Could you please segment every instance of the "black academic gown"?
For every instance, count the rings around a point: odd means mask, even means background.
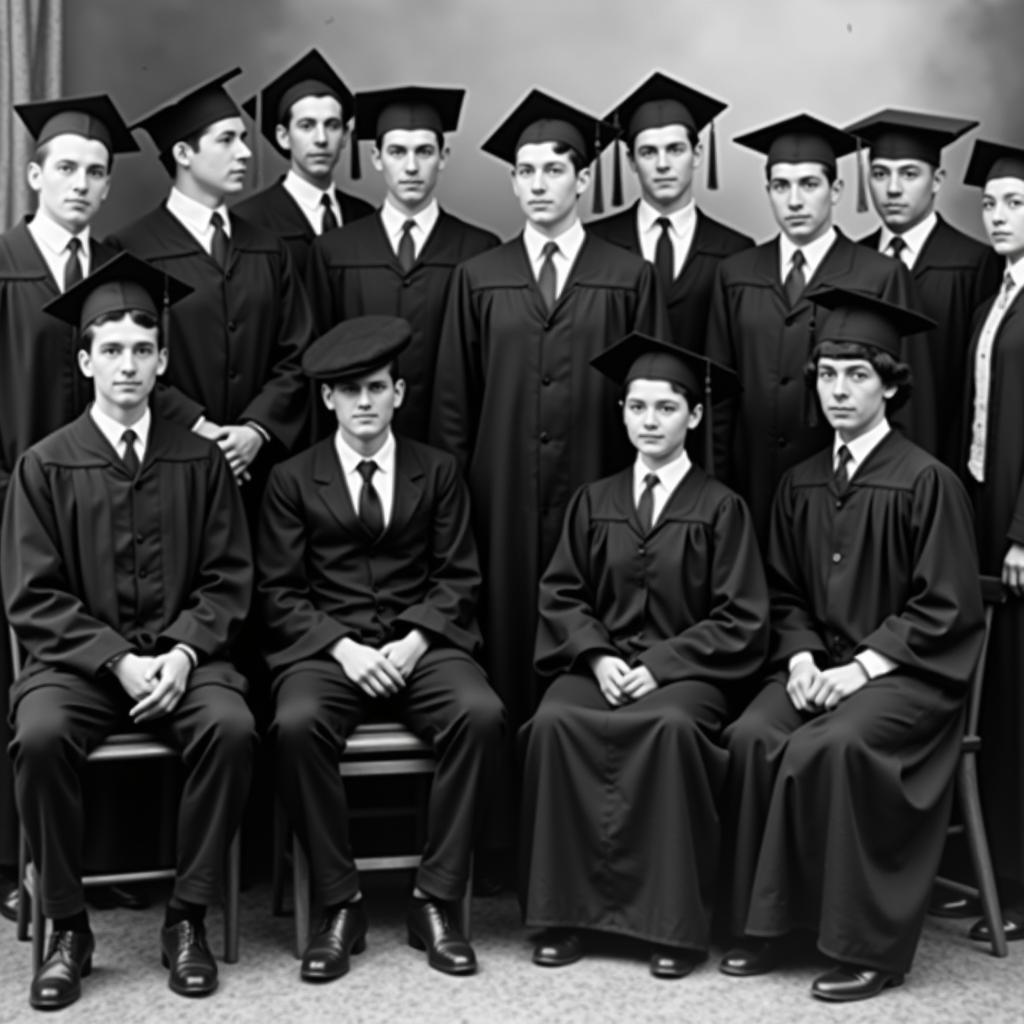
[[[938,215],[937,223],[927,238],[910,272],[921,312],[938,323],[936,328],[910,343],[926,348],[915,360],[917,366],[926,356],[931,370],[931,382],[915,379],[913,393],[907,405],[899,414],[900,419],[909,425],[913,439],[959,472],[958,458],[961,451],[962,422],[960,417],[965,389],[966,355],[971,336],[972,321],[977,308],[999,290],[1003,265],[989,247],[955,228]],[[877,231],[861,240],[861,244],[877,252],[881,233]]]
[[[856,470],[844,497],[835,490],[831,446],[791,470],[781,482],[773,509],[768,568],[773,639],[770,676],[764,688],[726,733],[730,754],[727,806],[732,834],[732,926],[735,932],[771,938],[801,927],[817,933],[820,951],[837,960],[900,974],[910,968],[945,839],[954,773],[961,747],[963,695],[982,643],[983,617],[969,501],[963,487],[949,469],[893,429]],[[790,656],[808,650],[820,669],[845,664],[866,648],[890,658],[898,667],[850,695],[831,711],[810,715],[795,710],[785,690]]]
[[[309,252],[317,237],[306,215],[283,185],[284,176],[267,188],[242,200],[232,207],[232,212],[280,238],[287,247],[300,280],[305,280],[308,267]],[[335,188],[334,193],[340,209],[343,226],[374,213],[374,206],[362,199]]]
[[[975,395],[974,368],[980,333],[991,302],[979,309],[967,361],[964,412],[965,429],[961,468],[972,494],[982,572],[1000,577],[1003,561],[1011,543],[1024,544],[1024,404],[1021,399],[1024,382],[1024,299],[1019,292],[1000,323],[992,349],[984,484],[976,483],[966,470]],[[979,763],[987,829],[998,876],[1016,886],[1018,900],[1024,887],[1024,812],[1024,690],[1020,684],[1024,667],[1024,600],[1010,596],[1006,604],[996,609],[989,649],[980,727],[985,752]]]
[[[623,934],[660,944],[706,952],[720,849],[718,799],[726,770],[726,754],[717,741],[746,679],[760,669],[768,644],[768,594],[748,510],[733,492],[694,466],[673,493],[649,534],[640,527],[633,501],[633,469],[582,487],[570,503],[559,545],[541,580],[536,655],[538,672],[555,678],[536,714],[519,733],[524,764],[521,827],[522,903],[527,926],[586,928]],[[608,705],[589,669],[588,658],[605,652],[649,669],[660,688],[636,702],[615,709]]]
[[[202,415],[223,426],[252,420],[264,427],[276,444],[265,445],[256,462],[265,464],[294,446],[303,435],[308,415],[308,384],[301,370],[301,356],[312,335],[312,321],[305,293],[283,241],[241,218],[232,217],[228,266],[224,271],[162,203],[157,209],[119,231],[110,241],[192,286],[195,292],[170,308],[169,366],[154,400],[167,417],[190,428]]]
[[[771,501],[781,474],[829,443],[832,433],[811,390],[805,384],[803,371],[815,342],[814,323],[825,312],[803,297],[790,310],[780,275],[779,237],[724,260],[720,265],[712,298],[706,355],[737,372],[744,392],[734,401],[719,403],[714,416],[715,471],[745,498],[752,512],[759,541],[766,542]],[[821,286],[838,285],[862,290],[896,304],[913,306],[912,287],[907,268],[888,257],[873,253],[839,233],[804,291]]]
[[[454,269],[460,263],[499,244],[498,236],[465,222],[442,209],[411,270],[405,274],[386,235],[379,214],[325,235],[313,245],[308,276],[308,291],[319,333],[346,319],[364,315],[389,315],[402,317],[411,323],[414,337],[400,356],[400,371],[408,386],[403,405],[396,411],[395,428],[402,435],[424,442],[427,438],[439,338]],[[323,414],[322,404],[318,402],[317,439],[333,431],[334,418]]]
[[[454,454],[468,479],[484,578],[482,614],[486,661],[491,681],[508,708],[513,725],[521,724],[535,709],[538,697],[531,656],[536,626],[536,590],[540,575],[555,547],[568,501],[575,489],[630,462],[630,449],[622,427],[617,388],[589,365],[589,360],[633,330],[667,338],[668,320],[650,266],[636,256],[588,235],[552,312],[547,312],[520,236],[461,265],[455,272],[439,347],[431,428],[433,442]]]
[[[91,388],[78,369],[76,331],[62,321],[42,312],[42,307],[62,294],[24,221],[0,236],[0,515],[15,462],[30,446],[76,417],[88,404]],[[12,681],[7,623],[0,609],[0,867],[8,868],[17,863],[17,827],[11,769],[6,749],[10,740],[8,695]],[[90,237],[90,268],[96,268],[114,256],[116,251]]]

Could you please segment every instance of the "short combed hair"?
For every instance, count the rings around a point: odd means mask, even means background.
[[[691,127],[683,124],[692,150],[696,150],[699,144],[699,133]],[[630,157],[635,157],[635,148],[636,138],[641,132],[637,132],[633,139],[627,142],[627,151]]]
[[[127,310],[114,313],[102,314],[92,321],[79,336],[79,347],[83,349],[91,349],[93,339],[97,328],[108,323],[119,322],[127,316],[134,325],[147,329],[156,329],[157,335],[158,347],[161,343],[160,334],[160,325],[158,319],[148,312],[140,310]]]
[[[201,139],[210,126],[206,126],[178,140],[166,151],[158,155],[160,162],[172,177],[176,176],[178,165],[173,152],[174,148],[179,142],[188,145],[194,152],[198,152]]]
[[[821,169],[827,182],[830,187],[834,185],[838,178],[837,168],[818,161],[805,161],[817,164]],[[766,181],[770,184],[772,177],[772,168],[775,164],[767,164],[765,170]],[[775,163],[782,162],[789,162],[787,161],[778,161]]]
[[[31,161],[41,167],[43,166],[50,153],[51,148],[50,143],[53,140],[48,140],[35,147]],[[108,177],[112,172],[114,161],[114,154],[107,149],[107,171]]]
[[[696,405],[701,404],[703,400],[702,396],[696,395],[686,386],[673,381],[665,380],[673,392],[684,397],[691,413]],[[620,401],[623,403],[628,399],[630,387],[635,381],[631,380],[622,387],[621,392]],[[665,378],[655,378],[663,380]]]
[[[432,129],[425,130],[431,130],[436,140],[439,153],[444,153],[445,142],[443,133]],[[384,148],[383,141],[387,132],[383,132],[376,137],[375,142],[378,152],[382,153]],[[352,143],[357,144],[358,139]]]
[[[553,144],[553,152],[558,156],[568,155],[571,163],[577,175],[588,167],[588,163],[584,155],[575,148],[565,143],[557,142]]]
[[[367,371],[322,381],[325,384],[332,390],[341,385],[350,383],[363,377],[368,374],[375,373],[382,369],[388,370],[394,385],[402,378],[398,358],[394,357],[387,363],[374,369]]]
[[[903,406],[912,394],[913,384],[910,367],[883,350],[872,345],[854,342],[841,342],[823,341],[816,344],[804,369],[804,377],[809,387],[815,387],[819,360],[821,357],[839,359],[856,359],[868,361],[881,378],[884,387],[897,387],[897,393],[886,402],[887,411],[894,411]]]

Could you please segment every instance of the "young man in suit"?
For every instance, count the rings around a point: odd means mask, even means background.
[[[105,95],[22,103],[14,108],[37,145],[27,169],[29,184],[38,197],[35,213],[0,236],[0,516],[16,460],[33,444],[81,414],[90,398],[77,366],[73,328],[43,313],[44,306],[115,254],[114,250],[96,241],[89,226],[109,192],[115,154],[137,151],[137,146],[116,108]],[[13,920],[17,917],[18,886],[14,883],[18,831],[10,763],[6,750],[10,739],[8,713],[11,667],[7,625],[0,612],[0,875],[0,913]]]
[[[316,49],[312,49],[261,90],[260,96],[249,99],[241,107],[252,117],[257,119],[262,134],[289,163],[289,170],[276,183],[233,206],[233,212],[279,237],[287,245],[299,276],[305,278],[310,247],[318,236],[373,213],[372,205],[335,187],[334,173],[350,137],[349,127],[354,111],[354,98],[344,81]]]
[[[752,239],[713,219],[697,207],[694,200],[694,175],[707,157],[699,134],[727,105],[663,74],[655,73],[621,102],[605,120],[621,124],[629,165],[636,175],[641,195],[637,202],[627,210],[587,224],[588,232],[643,256],[655,267],[667,305],[673,341],[694,351],[704,352],[713,278],[719,261],[754,244]]]
[[[308,289],[318,329],[324,331],[349,317],[378,314],[403,317],[412,325],[413,339],[402,360],[407,379],[417,382],[396,414],[396,426],[402,434],[424,442],[427,437],[440,330],[455,267],[465,260],[499,244],[496,236],[456,217],[440,207],[434,194],[449,155],[445,134],[457,130],[464,90],[408,86],[357,95],[354,147],[363,138],[374,142],[372,159],[384,182],[385,198],[378,214],[319,239],[312,252]],[[334,429],[329,417],[321,416],[318,437]]]
[[[919,308],[938,325],[928,335],[914,341],[927,354],[932,372],[931,381],[915,378],[915,391],[903,415],[916,441],[955,469],[961,445],[964,370],[974,314],[980,305],[997,292],[1000,281],[1000,262],[990,247],[950,225],[934,208],[946,174],[941,164],[943,150],[978,124],[974,121],[887,108],[845,128],[869,146],[869,187],[873,205],[882,222],[880,229],[860,240],[863,245],[900,260],[911,272]]]
[[[174,183],[166,202],[116,233],[116,244],[191,285],[193,293],[169,312],[169,325],[174,355],[157,399],[168,417],[218,443],[238,480],[255,480],[247,489],[247,508],[255,510],[261,485],[270,464],[300,441],[306,424],[308,392],[299,361],[311,335],[312,324],[304,291],[283,241],[227,211],[225,199],[242,191],[250,153],[240,111],[222,85],[241,71],[236,68],[167,103],[137,124],[150,134]]]
[[[765,543],[772,497],[782,473],[826,444],[830,431],[817,412],[803,379],[803,368],[814,345],[817,310],[807,294],[808,286],[838,285],[856,278],[859,287],[887,300],[906,305],[912,287],[906,267],[850,241],[833,223],[833,213],[844,185],[837,175],[837,159],[855,149],[854,137],[804,113],[739,137],[734,141],[766,155],[766,191],[780,234],[773,239],[721,262],[713,294],[706,355],[738,372],[743,389],[740,399],[724,407],[715,424],[715,466],[749,503],[760,542]]]
[[[912,384],[901,338],[932,327],[932,320],[863,292],[834,287],[813,295],[823,317],[806,373],[834,435],[824,449],[786,473],[774,500],[767,563],[773,633],[769,670],[763,689],[725,733],[730,759],[725,805],[733,856],[730,925],[740,941],[720,962],[723,973],[745,977],[771,971],[786,954],[785,936],[797,928],[815,932],[818,949],[836,963],[811,985],[812,996],[829,1002],[868,999],[903,981],[913,959],[946,836],[956,766],[961,752],[963,698],[984,637],[981,592],[969,497],[951,470],[890,426],[889,416]]]
[[[249,607],[253,566],[239,493],[217,446],[150,411],[150,396],[169,359],[159,331],[159,308],[187,293],[187,287],[123,253],[46,308],[80,331],[79,367],[93,383],[94,401],[87,411],[28,450],[15,466],[2,529],[2,580],[7,616],[27,657],[12,690],[14,737],[11,747],[19,811],[38,872],[38,893],[53,929],[44,961],[31,982],[30,1003],[37,1009],[59,1009],[77,1000],[95,951],[81,883],[83,821],[82,774],[88,752],[112,732],[142,725],[181,750],[186,777],[178,814],[177,875],[159,941],[171,989],[184,996],[208,996],[217,985],[217,967],[205,941],[204,909],[217,898],[226,849],[242,815],[257,735],[244,696],[247,681],[225,660],[226,652]]]
[[[502,768],[505,712],[473,655],[479,644],[475,610],[480,578],[465,486],[452,457],[391,432],[394,411],[404,401],[406,386],[395,361],[411,340],[411,327],[398,317],[357,317],[334,327],[310,347],[302,363],[338,424],[334,434],[274,469],[267,488],[258,543],[258,600],[264,624],[267,660],[273,672],[274,716],[270,731],[279,788],[293,826],[309,857],[312,887],[324,914],[302,957],[301,978],[319,982],[342,976],[365,943],[367,919],[349,839],[345,791],[337,760],[351,731],[377,709],[400,719],[431,745],[438,763],[431,789],[426,842],[406,920],[410,945],[427,951],[429,965],[448,974],[463,975],[476,971],[475,952],[459,929],[454,907],[468,885],[471,854],[481,812]]]
[[[431,427],[433,441],[455,455],[468,480],[485,582],[482,606],[488,674],[517,726],[532,714],[540,697],[531,657],[536,628],[538,581],[557,542],[565,509],[577,486],[627,465],[631,453],[615,411],[615,385],[590,371],[588,360],[634,329],[667,340],[668,321],[652,267],[641,258],[584,231],[577,202],[590,183],[590,166],[599,148],[613,137],[610,127],[579,110],[534,89],[483,144],[486,151],[511,165],[511,183],[526,220],[522,235],[457,267],[440,340]]]

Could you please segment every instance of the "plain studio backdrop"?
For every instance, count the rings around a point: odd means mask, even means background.
[[[130,122],[172,96],[238,64],[245,72],[227,87],[242,102],[313,45],[322,51],[354,91],[408,83],[468,88],[460,130],[450,137],[451,154],[437,193],[443,206],[508,238],[522,224],[505,165],[480,151],[480,143],[534,85],[600,116],[656,69],[730,103],[716,123],[720,189],[708,191],[703,169],[697,172],[697,200],[709,213],[762,240],[775,233],[763,187],[763,158],[730,143],[733,136],[803,110],[842,126],[883,107],[903,107],[979,119],[982,127],[951,148],[939,209],[961,228],[982,237],[978,191],[960,185],[973,137],[1024,145],[1024,4],[1017,0],[515,0],[129,0],[78,0],[65,6],[64,93],[73,95],[107,90]],[[169,185],[150,141],[139,134],[144,153],[118,159],[112,192],[95,225],[102,236],[160,201]],[[857,213],[854,157],[839,165],[846,184],[836,221],[855,238],[873,229],[874,215]],[[338,184],[378,203],[382,189],[363,143],[361,181],[349,182],[347,150],[339,167]],[[261,139],[251,185],[270,183],[286,168],[282,159]],[[610,199],[612,162],[607,150],[603,162],[605,201]],[[637,194],[626,163],[622,164],[628,202]],[[591,217],[591,193],[580,205],[585,219]]]

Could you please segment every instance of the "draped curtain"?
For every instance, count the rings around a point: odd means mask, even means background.
[[[0,0],[0,230],[6,230],[34,206],[26,180],[25,169],[31,156],[32,141],[13,109],[13,104],[33,100],[52,98],[61,95],[63,0]]]

